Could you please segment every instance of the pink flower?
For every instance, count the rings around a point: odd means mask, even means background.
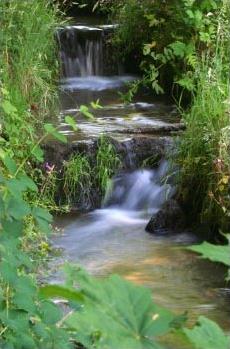
[[[50,174],[54,171],[55,165],[52,165],[47,162],[45,164],[45,169],[47,174]]]

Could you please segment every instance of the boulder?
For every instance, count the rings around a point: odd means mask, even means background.
[[[163,205],[159,211],[153,216],[152,216],[145,229],[148,232],[154,234],[169,232],[181,232],[186,226],[186,221],[184,213],[177,201],[175,199],[171,199],[166,202]]]

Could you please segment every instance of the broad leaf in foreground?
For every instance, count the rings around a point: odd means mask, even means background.
[[[196,349],[229,349],[230,347],[230,337],[225,335],[222,329],[214,322],[206,318],[207,317],[200,316],[198,320],[198,324],[192,329],[184,329],[184,331],[189,340],[194,344]]]
[[[209,259],[214,262],[218,262],[224,264],[229,267],[228,272],[228,276],[227,274],[226,280],[230,280],[230,234],[226,235],[226,236],[228,240],[228,245],[221,246],[219,245],[214,245],[207,242],[205,242],[202,244],[188,247],[188,249],[194,252],[200,253],[201,254],[203,258],[205,258]]]
[[[158,349],[163,348],[156,342],[156,337],[165,334],[171,329],[174,317],[169,311],[155,305],[152,301],[151,291],[142,287],[136,286],[115,275],[103,280],[98,280],[90,276],[81,270],[77,274],[77,279],[81,291],[84,296],[84,301],[82,305],[82,309],[73,313],[67,318],[66,325],[74,331],[76,340],[83,344],[86,348],[115,349],[125,349],[129,348],[136,349]]]

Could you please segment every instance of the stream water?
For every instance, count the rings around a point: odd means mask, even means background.
[[[166,199],[172,195],[174,188],[161,181],[167,171],[167,164],[163,161],[159,168],[154,170],[144,169],[118,175],[114,178],[112,189],[108,190],[101,209],[92,212],[79,214],[69,214],[57,218],[55,224],[62,231],[55,235],[53,241],[54,246],[62,249],[61,257],[54,262],[55,266],[67,260],[81,264],[94,275],[103,276],[113,273],[117,273],[135,283],[147,286],[152,289],[154,300],[179,314],[188,310],[190,322],[194,322],[200,314],[205,315],[216,321],[228,331],[230,327],[230,304],[229,300],[230,290],[225,286],[224,277],[225,269],[221,266],[202,260],[195,255],[186,250],[185,246],[197,242],[195,235],[188,232],[177,234],[163,233],[159,235],[151,235],[145,232],[145,227],[152,214],[158,210]],[[119,99],[117,92],[125,90],[125,83],[135,78],[121,73],[121,67],[117,67],[117,75],[105,73],[104,65],[103,38],[106,30],[114,30],[114,26],[89,25],[83,21],[79,21],[75,24],[61,29],[58,36],[61,48],[61,56],[63,64],[63,77],[61,83],[61,92],[62,110],[60,120],[64,132],[74,141],[82,140],[97,136],[102,132],[109,132],[116,136],[116,129],[123,128],[149,126],[153,127],[178,121],[174,107],[151,100],[143,93],[134,103],[124,106]],[[93,123],[85,120],[79,116],[78,112],[81,103],[85,104],[99,98],[104,108],[96,112],[97,121]],[[66,113],[78,117],[80,133],[76,139],[62,119]],[[59,275],[54,275],[54,279],[62,277]]]

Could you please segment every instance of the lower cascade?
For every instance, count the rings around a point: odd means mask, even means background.
[[[162,235],[149,235],[145,230],[146,225],[152,215],[157,213],[160,209],[175,193],[175,187],[166,181],[168,170],[168,165],[166,161],[162,161],[158,168],[153,170],[142,169],[121,173],[114,177],[108,188],[101,208],[90,212],[67,215],[57,217],[55,224],[62,234],[58,233],[53,239],[53,247],[62,250],[61,258],[55,258],[50,264],[51,270],[56,270],[52,273],[51,282],[59,282],[64,279],[62,273],[56,273],[58,263],[62,264],[66,260],[82,266],[93,275],[104,276],[116,273],[135,283],[149,287],[153,292],[155,301],[181,314],[185,309],[192,309],[191,318],[193,322],[204,309],[210,312],[216,317],[222,316],[224,322],[228,321],[228,311],[223,311],[223,306],[227,301],[227,295],[216,298],[215,304],[212,294],[203,293],[203,287],[211,286],[217,282],[217,275],[211,272],[211,265],[203,264],[200,259],[194,260],[194,256],[180,246],[196,242],[196,237],[190,233],[185,232]],[[196,273],[199,268],[202,272]]]
[[[112,184],[107,191],[104,202],[104,207],[111,208],[118,208],[121,210],[146,212],[151,214],[153,211],[157,211],[164,202],[171,197],[174,190],[170,184],[164,183],[164,178],[166,178],[167,170],[168,169],[167,162],[163,161],[157,170],[140,169],[126,174],[121,174],[114,178]]]

